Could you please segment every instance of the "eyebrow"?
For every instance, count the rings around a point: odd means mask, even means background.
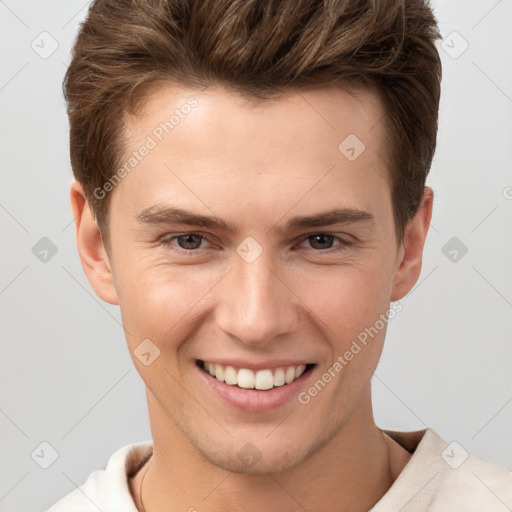
[[[154,225],[176,224],[202,227],[234,233],[235,229],[218,217],[201,215],[184,209],[172,207],[164,207],[156,205],[142,210],[136,217],[137,221],[143,224]],[[350,223],[373,223],[375,219],[374,215],[367,211],[354,208],[338,208],[310,215],[300,216],[295,216],[287,221],[284,228],[278,228],[278,231],[292,231],[302,229]]]

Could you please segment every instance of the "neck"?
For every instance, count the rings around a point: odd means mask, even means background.
[[[150,410],[154,447],[153,458],[130,484],[138,510],[171,512],[200,510],[204,512],[245,510],[249,511],[292,512],[306,509],[311,512],[328,512],[333,511],[352,512],[367,511],[385,494],[410,458],[410,454],[384,434],[375,425],[372,412],[369,386],[348,420],[337,434],[325,445],[299,465],[285,472],[261,475],[232,473],[216,466],[202,458],[174,425],[154,403]],[[144,510],[141,505],[138,486],[143,476],[144,480],[142,490]]]

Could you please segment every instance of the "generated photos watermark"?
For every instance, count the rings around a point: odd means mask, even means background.
[[[93,192],[95,198],[99,200],[104,199],[107,194],[113,190],[115,186],[133,170],[164,138],[168,134],[187,117],[198,104],[197,98],[189,97],[187,101],[174,110],[173,114],[167,120],[162,122],[152,130],[151,134],[147,135],[145,141],[137,150],[133,151],[121,167],[100,187],[95,188]]]
[[[348,365],[350,361],[366,347],[369,341],[385,328],[389,321],[394,319],[403,309],[403,305],[398,301],[392,304],[390,309],[385,314],[381,313],[378,320],[371,326],[366,328],[358,334],[355,340],[353,340],[348,350],[338,356],[334,362],[315,382],[312,386],[298,394],[297,398],[301,404],[306,405],[338,375]]]

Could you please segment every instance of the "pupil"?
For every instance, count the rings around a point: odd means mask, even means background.
[[[197,243],[198,241],[200,246],[200,235],[190,234],[186,234],[188,235],[183,235],[179,237],[180,245],[182,248],[187,249],[194,249],[198,248],[198,244]],[[194,243],[194,238],[195,236],[196,243]],[[184,244],[183,240],[185,240]],[[192,247],[190,246],[188,245],[192,245]]]
[[[316,235],[315,235],[311,238],[315,241],[311,245],[315,248],[329,248],[330,245],[332,241],[332,235],[320,234]],[[327,247],[315,247],[315,245],[319,245],[315,242],[319,239],[322,240],[323,238],[324,242],[320,242],[320,245],[324,245],[327,244]]]

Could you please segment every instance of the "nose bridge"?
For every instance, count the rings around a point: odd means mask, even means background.
[[[290,301],[290,292],[283,282],[276,275],[279,271],[273,263],[271,256],[264,250],[255,260],[234,254],[234,267],[226,284],[226,288],[218,319],[221,328],[227,333],[237,337],[247,344],[256,345],[263,345],[273,340],[276,336],[290,332],[295,328],[296,314]],[[242,243],[239,251],[244,248]]]

